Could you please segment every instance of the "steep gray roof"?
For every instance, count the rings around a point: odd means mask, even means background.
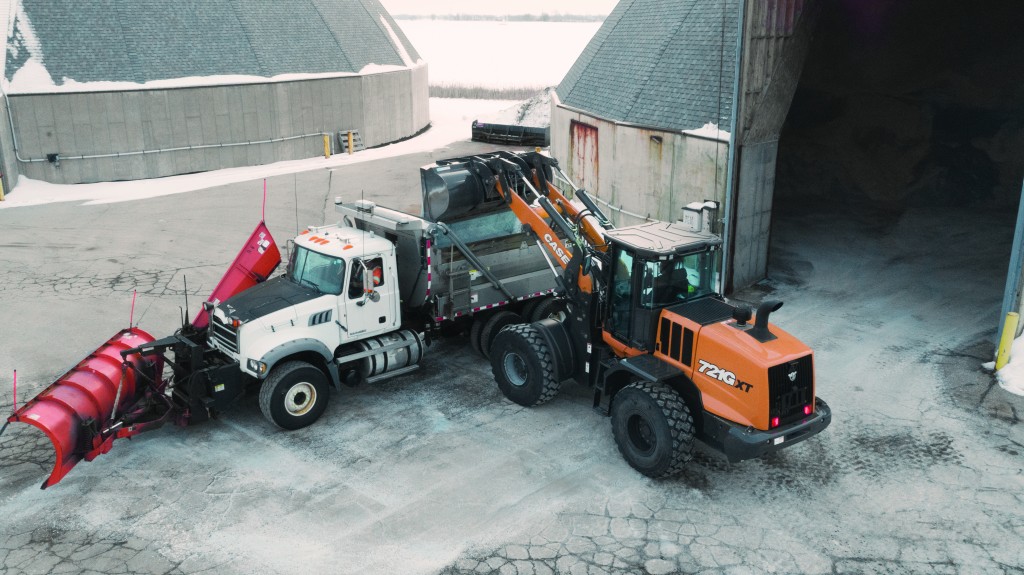
[[[377,0],[22,0],[23,10],[18,12],[7,46],[6,75],[8,80],[35,54],[58,85],[66,78],[81,82],[108,81],[143,82],[193,76],[234,75],[271,76],[290,73],[358,72],[368,64],[407,66],[391,38],[389,26],[413,62],[420,57],[394,21]]]
[[[740,6],[739,0],[621,0],[558,87],[557,93],[564,104],[606,119],[674,130],[696,129],[711,121],[728,130],[733,101]]]

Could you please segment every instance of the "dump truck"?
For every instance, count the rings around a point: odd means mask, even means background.
[[[332,388],[372,383],[416,370],[431,338],[468,332],[473,348],[486,357],[493,339],[503,327],[565,312],[553,295],[557,280],[540,246],[502,201],[476,193],[487,185],[466,167],[470,159],[452,158],[421,168],[422,213],[413,215],[362,200],[351,203],[335,200],[340,223],[310,227],[293,239],[284,275],[270,278],[281,261],[279,247],[261,221],[197,316],[171,336],[157,339],[134,325],[120,332],[8,418],[37,427],[51,440],[56,453],[55,466],[42,488],[56,484],[82,459],[90,461],[110,450],[114,441],[171,423],[183,426],[203,422],[225,410],[246,391],[258,389],[260,410],[272,424],[291,430],[311,425],[326,409]]]

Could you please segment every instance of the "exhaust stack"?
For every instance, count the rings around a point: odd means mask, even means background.
[[[783,302],[774,300],[764,302],[759,306],[756,314],[754,327],[747,332],[751,336],[763,343],[776,339],[776,336],[769,331],[768,326],[770,314],[782,307]]]

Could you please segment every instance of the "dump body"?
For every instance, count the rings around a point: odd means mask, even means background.
[[[450,223],[436,222],[363,201],[352,204],[337,204],[336,209],[343,217],[344,223],[389,239],[395,243],[401,304],[406,319],[419,323],[439,323],[551,293],[555,287],[555,276],[535,241],[510,211],[497,209],[466,213]]]

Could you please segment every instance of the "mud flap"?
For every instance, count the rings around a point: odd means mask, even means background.
[[[120,352],[141,346],[153,341],[153,337],[141,329],[133,328],[121,331],[13,414],[7,421],[29,424],[41,430],[51,441],[55,450],[55,465],[50,475],[42,485],[44,489],[57,483],[83,458],[90,461],[97,456],[110,450],[115,435],[100,433],[102,425],[110,422],[121,411],[137,403],[141,391],[137,384],[137,371],[158,377],[162,365],[146,361],[138,355],[130,355],[122,362]]]

